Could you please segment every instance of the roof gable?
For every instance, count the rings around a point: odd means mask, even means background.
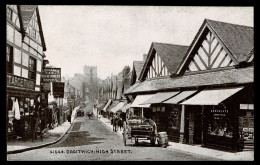
[[[248,53],[251,51],[254,46],[254,28],[252,27],[239,25],[221,22],[209,20],[207,19],[206,21],[226,46],[230,51],[237,59],[238,62],[246,61]]]
[[[167,75],[174,74],[179,65],[183,58],[189,47],[187,46],[176,45],[163,43],[159,43],[153,42],[151,45],[147,58],[144,65],[143,69],[139,78],[140,80],[144,80],[147,76],[149,77],[155,77],[153,76],[148,76],[151,72],[154,72],[151,70],[157,70],[158,73],[155,75],[159,76],[163,76]],[[151,69],[151,66],[153,66],[153,69]],[[165,74],[161,73],[165,72]],[[158,68],[158,69],[155,68],[159,67]]]
[[[195,37],[186,55],[183,59],[179,68],[178,69],[177,74],[183,73],[186,71],[190,71],[209,70],[213,68],[224,67],[235,65],[248,59],[250,51],[253,49],[253,28],[251,27],[244,26],[226,23],[214,21],[206,19],[203,23]]]
[[[44,51],[46,51],[46,47],[44,38],[42,28],[39,12],[38,6],[36,5],[18,5],[18,14],[20,18],[21,22],[21,26],[23,37],[25,36],[25,33],[29,31],[28,29],[30,22],[34,19],[36,20],[37,28],[39,32],[40,36],[39,35],[40,39],[39,42],[41,42],[42,46]]]

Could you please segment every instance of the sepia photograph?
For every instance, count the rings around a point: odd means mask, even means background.
[[[6,147],[6,161],[254,161],[254,15],[254,6],[151,6],[103,5],[28,5],[6,4]]]

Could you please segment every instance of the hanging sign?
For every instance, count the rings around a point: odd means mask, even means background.
[[[44,68],[43,71],[42,77],[42,81],[43,83],[50,82],[60,82],[61,80],[61,68]]]
[[[63,98],[64,96],[64,84],[66,83],[62,82],[53,82],[52,88],[53,86],[53,96],[56,98]]]

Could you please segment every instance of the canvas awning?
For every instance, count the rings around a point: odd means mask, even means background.
[[[134,101],[130,107],[150,107],[150,104],[142,104],[142,105],[140,104],[147,100],[153,96],[155,95],[153,94],[149,94],[147,95],[137,95]]]
[[[110,98],[109,100],[105,106],[105,107],[101,110],[106,111],[110,104],[111,104],[112,100]]]
[[[243,87],[238,87],[234,88],[218,89],[204,90],[200,92],[194,96],[187,100],[180,104],[189,105],[217,105],[226,99],[233,95],[239,91],[243,89]]]
[[[97,105],[97,109],[103,109],[105,105],[105,103],[100,103]]]
[[[120,102],[113,108],[112,108],[110,112],[115,113],[121,108],[124,106],[124,102]]]
[[[196,92],[197,92],[197,90],[194,90],[190,91],[184,91],[180,93],[179,94],[174,96],[174,97],[169,99],[169,100],[162,102],[165,103],[172,104],[176,104],[188,97]]]
[[[160,103],[178,94],[179,92],[179,91],[177,92],[161,92],[157,93],[153,96],[147,100],[141,103],[142,104],[151,104]]]
[[[130,103],[125,105],[121,108],[119,109],[124,113],[126,113],[126,110],[130,108],[131,106],[131,104]]]
[[[119,102],[117,99],[116,101],[112,101],[112,104],[108,107],[107,111],[111,111],[111,109],[115,107]]]

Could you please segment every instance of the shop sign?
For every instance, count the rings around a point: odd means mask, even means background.
[[[35,90],[35,81],[21,77],[15,75],[7,74],[7,87],[17,87],[27,89]]]
[[[53,90],[53,95],[56,99],[58,97],[59,98],[63,98],[64,96],[64,84],[66,83],[62,82],[53,82],[53,86],[52,84]]]
[[[240,104],[240,109],[243,110],[241,109],[246,110],[254,110],[254,104]]]
[[[220,110],[215,109],[211,110],[211,113],[228,113],[228,110],[224,109],[225,110]]]
[[[60,82],[61,80],[61,68],[44,68],[43,71],[42,77],[42,81],[43,83],[48,82]]]

